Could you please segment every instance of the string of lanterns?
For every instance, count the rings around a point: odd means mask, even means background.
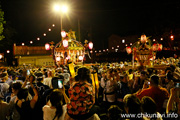
[[[50,28],[49,27],[48,32],[51,32],[53,30],[51,29],[55,27],[55,24],[52,24],[52,28]],[[100,53],[102,52],[100,51],[107,52],[109,51],[109,49],[102,49],[104,50],[99,50]],[[49,45],[45,44],[45,48],[47,49],[51,49],[49,47]],[[171,34],[170,39],[173,40],[174,40],[174,35]],[[118,52],[119,45],[115,46],[118,48],[114,50],[116,51],[114,52]],[[46,37],[47,35],[46,31],[44,34],[43,32],[43,37]],[[36,40],[39,41],[41,40],[41,37],[37,37]],[[65,31],[63,35],[63,32],[61,32],[62,37],[63,36],[67,33]],[[32,40],[27,43],[33,44],[34,41]],[[157,44],[160,45],[158,49],[160,49],[163,50],[161,49],[162,47],[161,48],[162,44]],[[26,45],[25,44],[25,42],[21,43],[22,46]],[[122,43],[125,43],[125,39],[124,40],[123,38]],[[98,50],[94,50],[95,54],[96,52],[97,54]],[[10,53],[10,50],[5,51],[8,53]],[[164,38],[160,38],[161,42],[163,39]],[[153,43],[154,42],[157,40],[153,39]],[[91,50],[90,53],[93,53],[93,50]],[[126,47],[129,47],[127,46],[129,45],[125,44]],[[130,43],[130,46],[132,46],[132,43]],[[113,50],[115,47],[112,47]]]
[[[26,42],[26,44],[31,43],[29,44],[33,44],[35,40],[39,41],[41,40],[41,37],[38,37],[34,40],[29,40],[31,41]],[[55,26],[55,24],[52,24],[50,28],[49,27],[48,32],[51,32],[52,30]],[[43,37],[46,37],[47,36],[47,32],[44,32],[43,35]],[[10,50],[5,50],[7,51],[5,52],[9,54],[10,52]],[[25,42],[21,43],[22,46],[26,45],[25,44]],[[45,47],[48,47],[49,47],[49,46],[45,44]],[[47,48],[47,49],[48,49],[49,48]]]
[[[152,46],[153,51],[161,51],[163,47],[163,45],[158,43],[154,43]],[[129,49],[131,49],[130,45],[131,47],[133,44],[134,43],[129,43],[129,47],[128,44],[125,44],[125,49],[129,55],[131,52],[133,51]],[[109,49],[105,49],[97,50],[93,49],[95,50],[91,50],[90,53],[96,52],[95,53],[107,52],[111,51]],[[120,47],[120,45],[115,46],[111,47],[111,50],[114,50],[114,52],[118,52],[118,51]],[[124,40],[123,38],[122,43],[125,43],[125,39]],[[157,40],[155,39],[151,40],[154,42]],[[169,37],[174,39],[174,37],[172,37],[172,35]],[[160,38],[161,41],[163,41],[163,38]]]
[[[40,41],[42,37],[46,37],[47,36],[47,32],[45,32],[44,31],[43,36],[39,37],[36,38],[37,41]],[[51,24],[53,25],[48,29],[48,33],[49,31],[50,33],[55,26],[55,24]],[[27,43],[33,44],[34,40],[30,40],[29,42],[26,42]],[[23,46],[26,45],[24,44],[26,43],[24,42],[20,44]]]

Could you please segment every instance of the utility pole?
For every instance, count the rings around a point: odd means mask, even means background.
[[[80,42],[81,42],[81,38],[80,27],[80,20],[78,18],[78,31],[79,37],[78,35],[79,39],[78,37],[79,41]]]

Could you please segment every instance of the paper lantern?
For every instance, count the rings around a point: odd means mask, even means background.
[[[63,47],[66,47],[64,48],[68,47],[68,40],[64,39],[66,40],[63,40]]]
[[[83,56],[79,56],[79,60],[83,60]]]
[[[60,61],[60,57],[56,57],[56,61]]]
[[[174,40],[174,36],[172,34],[170,37],[171,40]]]
[[[159,44],[158,47],[158,51],[161,51],[163,47],[162,44]]]
[[[45,49],[48,50],[50,50],[50,46],[47,42],[45,45]]]
[[[126,47],[126,50],[129,55],[132,51],[131,48],[132,47]]]
[[[157,44],[155,42],[152,47],[152,50],[155,51],[157,50]]]
[[[147,41],[146,35],[141,35],[141,43],[146,43]]]
[[[136,47],[134,47],[133,50],[136,51]]]
[[[93,43],[91,42],[90,41],[88,45],[90,50],[91,49],[93,48]]]
[[[62,30],[61,35],[63,38],[66,37],[66,33],[67,32],[63,31]]]
[[[0,59],[4,58],[2,57],[4,56],[0,54]]]

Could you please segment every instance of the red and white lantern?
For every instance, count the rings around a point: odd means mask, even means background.
[[[141,43],[146,43],[147,41],[146,35],[141,35]]]
[[[91,42],[90,41],[88,45],[90,50],[91,49],[93,48],[93,43]]]
[[[131,48],[132,47],[126,47],[126,50],[129,55],[132,51]]]
[[[60,56],[56,57],[56,61],[60,61],[60,57],[58,57]]]
[[[152,47],[152,50],[155,51],[157,50],[157,44],[155,42]]]
[[[159,44],[158,47],[158,51],[161,51],[163,47],[162,44]]]
[[[47,42],[45,45],[45,49],[48,50],[50,50],[50,46]]]
[[[66,47],[64,48],[68,47],[68,40],[64,39],[66,40],[63,40],[63,47]]]
[[[66,33],[67,32],[63,31],[62,30],[61,35],[63,38],[66,37]]]
[[[79,60],[82,61],[84,59],[83,56],[79,56]]]

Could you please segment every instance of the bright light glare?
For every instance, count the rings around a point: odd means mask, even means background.
[[[64,5],[61,7],[61,11],[64,13],[67,13],[68,11],[68,7]]]
[[[58,5],[54,5],[54,9],[55,11],[59,11],[60,10],[60,6]]]

